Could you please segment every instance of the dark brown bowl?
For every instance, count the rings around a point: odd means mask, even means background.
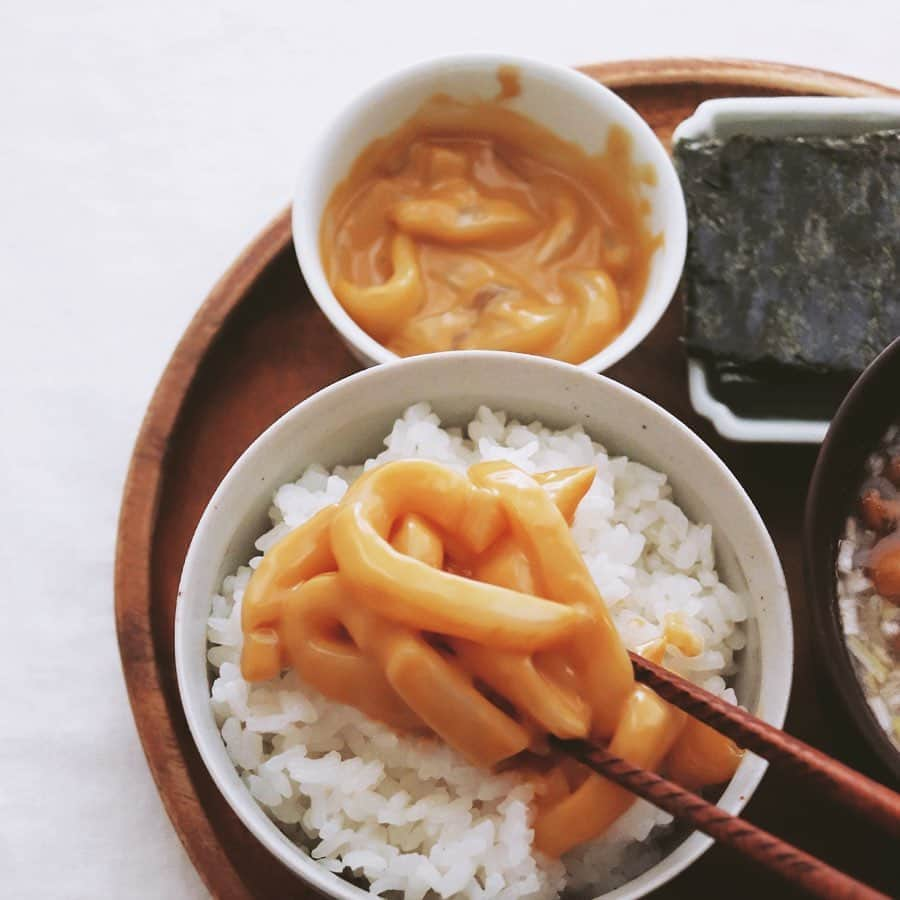
[[[805,578],[814,620],[820,659],[827,669],[852,718],[872,749],[900,783],[900,753],[874,717],[864,695],[843,637],[836,595],[836,561],[838,542],[864,476],[865,458],[874,451],[891,424],[900,421],[900,341],[899,337],[891,343],[862,374],[849,392],[832,420],[814,467],[806,504],[804,535]]]

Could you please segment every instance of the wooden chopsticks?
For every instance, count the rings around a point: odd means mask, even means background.
[[[766,759],[774,766],[797,775],[833,799],[900,837],[900,795],[879,784],[808,745],[637,654],[630,654],[637,679],[653,688],[664,699]],[[888,900],[885,895],[861,883],[803,851],[744,820],[731,815],[697,795],[656,774],[636,766],[586,741],[553,740],[552,744],[600,774],[746,856],[817,897],[850,900]]]
[[[900,795],[734,705],[722,700],[674,673],[631,652],[636,678],[651,687],[664,699],[731,738],[740,746],[768,760],[773,766],[796,775],[839,803],[853,810],[900,838]]]
[[[709,835],[719,842],[736,850],[815,897],[846,900],[890,900],[886,895],[861,883],[792,845],[749,823],[724,811],[695,794],[654,773],[635,766],[603,749],[581,741],[565,741],[554,739],[553,744],[598,773]]]

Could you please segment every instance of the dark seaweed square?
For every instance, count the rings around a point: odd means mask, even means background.
[[[780,377],[823,372],[850,378],[859,372],[900,332],[900,132],[879,132],[852,138],[761,138],[738,136],[725,141],[679,142],[675,154],[687,201],[689,220],[689,242],[685,276],[686,342],[689,353],[770,384]]]

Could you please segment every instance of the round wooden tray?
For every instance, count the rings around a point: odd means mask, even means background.
[[[289,210],[284,212],[255,240],[217,284],[192,321],[162,376],[138,436],[124,494],[119,526],[115,581],[117,632],[128,691],[143,746],[166,809],[186,849],[213,896],[224,898],[312,896],[311,892],[252,838],[218,793],[195,750],[182,713],[176,685],[173,651],[173,626],[177,587],[186,550],[198,519],[219,481],[247,445],[278,416],[312,393],[358,368],[306,291],[291,247]],[[677,301],[648,339],[608,374],[657,401],[693,428],[724,458],[757,503],[780,551],[791,591],[796,635],[796,671],[788,730],[876,777],[885,777],[840,710],[840,703],[816,672],[801,571],[800,534],[804,497],[816,449],[802,446],[751,446],[724,442],[692,411],[687,396],[685,362],[679,343],[681,309]],[[602,64],[584,70],[624,96],[667,142],[675,125],[705,99],[720,96],[807,93],[853,96],[899,93],[878,85],[816,70],[755,62],[675,59]],[[895,848],[885,836],[839,817],[809,790],[769,773],[747,809],[746,817],[888,891],[900,888]],[[657,895],[663,898],[709,896],[713,885],[727,884],[731,898],[756,898],[766,891],[780,896],[781,887],[726,850],[716,848]]]

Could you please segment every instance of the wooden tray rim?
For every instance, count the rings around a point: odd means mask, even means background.
[[[201,363],[231,312],[239,305],[253,284],[291,241],[291,207],[281,211],[245,249],[217,281],[189,323],[157,384],[136,438],[123,491],[117,534],[114,579],[116,632],[129,701],[145,756],[169,819],[206,887],[217,897],[241,896],[234,888],[242,879],[229,862],[212,871],[202,863],[209,850],[190,828],[190,810],[198,803],[184,764],[172,770],[172,750],[182,755],[167,708],[160,669],[164,661],[157,658],[149,626],[152,583],[151,556],[168,443]],[[852,97],[900,95],[900,91],[878,83],[825,70],[787,64],[729,58],[675,57],[616,61],[577,67],[582,71],[612,88],[688,83],[707,84],[735,84],[762,89]]]

